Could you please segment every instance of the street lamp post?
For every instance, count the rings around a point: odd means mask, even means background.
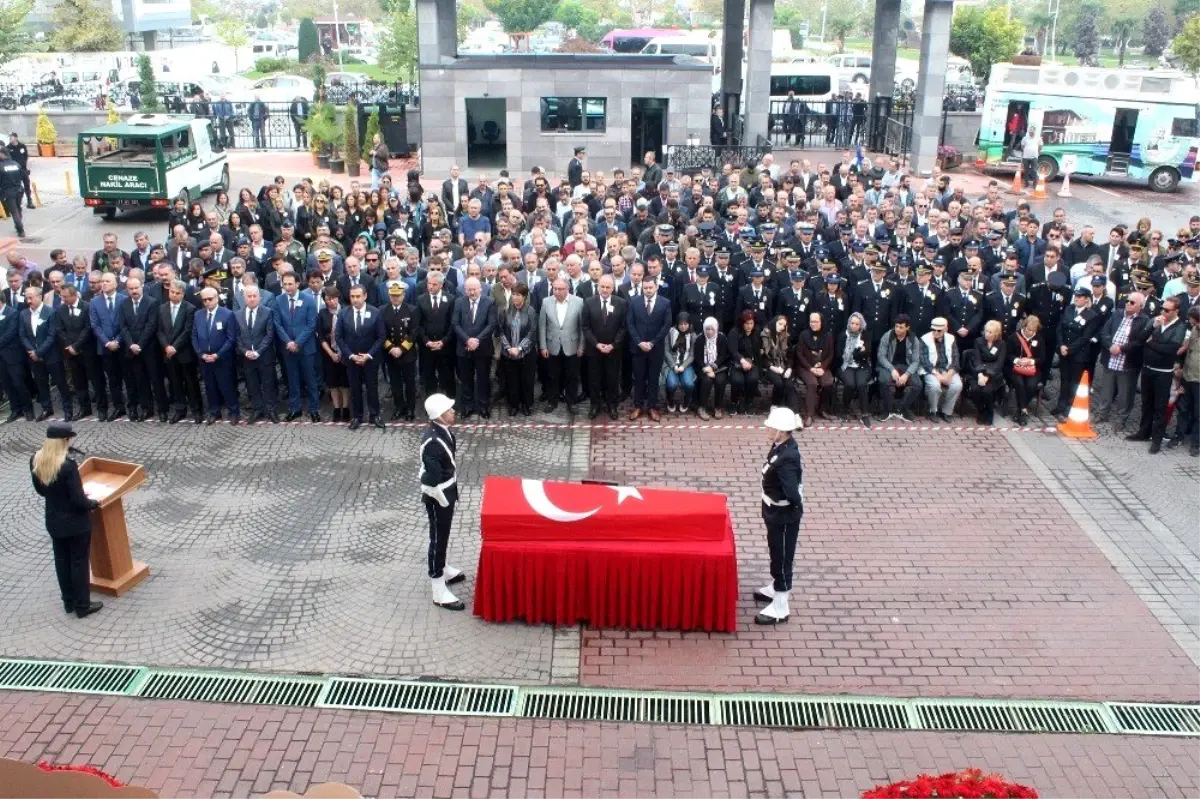
[[[337,0],[333,0],[333,11],[335,27],[333,41],[335,47],[337,51],[339,70],[343,69],[343,58],[340,40],[340,27],[338,13],[338,7]]]
[[[825,41],[828,4],[827,0],[822,5],[821,29],[820,38],[822,45]]]

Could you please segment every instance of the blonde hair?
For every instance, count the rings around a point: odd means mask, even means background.
[[[57,477],[67,456],[70,439],[53,439],[47,438],[40,449],[34,454],[32,470],[34,474],[43,485],[50,485]]]
[[[1035,335],[1040,330],[1041,326],[1040,318],[1030,313],[1023,321],[1021,326],[1023,330],[1031,335]]]
[[[984,333],[986,334],[990,332],[992,335],[992,342],[1000,339],[1003,329],[1001,323],[996,320],[989,320],[984,327]]]

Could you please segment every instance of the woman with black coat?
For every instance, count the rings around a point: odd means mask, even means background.
[[[845,414],[849,416],[852,399],[857,395],[862,423],[867,427],[871,427],[869,388],[872,376],[872,361],[870,337],[866,331],[865,317],[857,311],[850,315],[846,329],[839,334],[834,351],[834,365],[837,369],[839,378],[844,385],[843,406]]]
[[[77,463],[68,456],[70,441],[76,434],[68,423],[55,423],[48,427],[46,440],[29,462],[34,490],[45,499],[45,524],[52,541],[56,574],[65,611],[83,618],[101,609],[103,603],[90,601],[89,582],[89,562],[91,527],[90,511],[100,506],[98,501],[88,498],[84,491]]]
[[[537,368],[537,355],[535,341],[538,334],[538,322],[532,306],[528,301],[529,290],[525,284],[517,284],[512,291],[512,308],[500,310],[496,329],[499,335],[501,359],[500,366],[510,416],[515,417],[519,411],[523,416],[530,416],[534,397]]]
[[[975,342],[973,349],[968,350],[966,357],[967,368],[972,375],[969,382],[969,390],[971,398],[977,409],[979,424],[993,425],[996,400],[1005,385],[1003,377],[1006,361],[1006,346],[1002,336],[1002,328],[1000,322],[993,320],[986,323],[982,334]]]
[[[748,309],[743,311],[738,323],[728,336],[728,344],[731,358],[731,414],[748,413],[751,404],[758,394],[760,375],[758,363],[761,336],[756,328],[754,311]]]

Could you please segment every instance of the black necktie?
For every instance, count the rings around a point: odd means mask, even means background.
[[[251,309],[249,313],[248,320],[248,326],[252,331],[254,327],[254,309]]]
[[[362,310],[357,310],[356,312],[355,329],[357,333],[361,328],[362,314]]]

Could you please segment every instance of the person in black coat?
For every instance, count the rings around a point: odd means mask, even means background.
[[[43,446],[30,458],[31,478],[35,491],[45,499],[45,524],[52,541],[56,574],[65,611],[83,618],[101,609],[103,603],[90,601],[89,582],[89,561],[91,530],[90,511],[99,507],[99,502],[86,496],[77,463],[69,457],[70,441],[76,434],[69,424],[57,423],[49,425]]]
[[[762,468],[762,516],[766,526],[772,583],[753,593],[756,600],[771,603],[755,617],[755,624],[772,625],[785,622],[789,615],[788,596],[792,588],[794,555],[803,513],[803,463],[797,444],[791,433],[799,426],[795,413],[785,407],[773,407],[765,422],[772,444]]]
[[[157,406],[159,422],[167,422],[168,397],[165,391],[156,343],[158,323],[158,302],[144,295],[142,282],[136,277],[127,280],[126,292],[130,299],[119,307],[118,314],[124,354],[123,372],[126,378],[127,409],[130,422],[149,419]]]
[[[100,365],[96,356],[93,334],[89,320],[88,303],[80,298],[77,288],[68,284],[62,289],[63,302],[56,312],[58,320],[57,328],[58,344],[63,353],[65,371],[69,372],[74,388],[74,397],[78,406],[77,419],[92,415],[93,409],[88,388],[98,400],[104,397],[104,387],[101,381]]]
[[[407,289],[405,282],[388,284],[387,302],[381,310],[385,333],[384,355],[388,370],[389,381],[392,389],[393,409],[390,421],[396,421],[402,418],[412,422],[415,418],[417,345],[416,340],[416,307],[405,301]]]
[[[718,419],[723,418],[725,406],[725,388],[732,366],[732,359],[727,338],[719,329],[719,322],[715,317],[710,316],[704,320],[701,335],[696,338],[693,344],[693,364],[697,380],[696,404],[698,416],[707,422],[710,413]]]
[[[971,375],[968,382],[968,391],[977,410],[979,424],[993,425],[995,406],[1004,385],[1003,375],[1006,362],[1006,347],[1003,337],[1003,328],[999,320],[991,320],[985,324],[982,335],[977,339],[973,348],[966,355],[966,369]]]
[[[744,414],[749,412],[750,405],[758,395],[760,375],[758,364],[761,336],[754,311],[748,309],[743,311],[738,324],[729,334],[728,341],[731,360],[731,412]]]
[[[1014,389],[1016,397],[1016,423],[1022,427],[1028,422],[1029,410],[1045,382],[1049,363],[1044,335],[1039,335],[1042,323],[1037,315],[1029,314],[1022,322],[1019,330],[1007,338],[1007,360],[1006,370],[1008,383]]]
[[[192,335],[196,308],[187,298],[187,286],[182,280],[174,280],[168,288],[168,298],[158,309],[157,337],[169,388],[169,402],[173,410],[168,422],[173,425],[182,420],[190,407],[194,421],[198,424],[203,422],[203,411],[196,356],[192,343]],[[98,401],[104,395],[98,394]]]
[[[587,386],[590,403],[588,419],[595,419],[602,410],[616,421],[622,356],[622,348],[626,335],[627,302],[614,294],[614,282],[611,275],[604,275],[597,282],[597,293],[585,300],[581,322],[587,371]]]
[[[1059,397],[1054,416],[1061,422],[1065,421],[1082,375],[1091,365],[1091,339],[1097,335],[1103,323],[1103,319],[1091,304],[1091,291],[1083,286],[1075,288],[1072,306],[1063,313],[1058,334],[1058,347],[1060,378]]]
[[[529,288],[522,283],[513,288],[511,307],[499,309],[496,329],[498,334],[500,351],[500,370],[510,417],[515,417],[519,413],[529,417],[533,404],[538,360],[537,355],[538,319],[529,298]]]
[[[366,304],[366,288],[360,285],[350,289],[351,305],[341,312],[335,335],[339,352],[346,364],[352,410],[352,419],[348,429],[355,430],[362,425],[364,410],[364,396],[370,423],[377,428],[384,429],[385,425],[379,415],[380,411],[378,384],[379,371],[376,359],[380,357],[385,337],[384,322],[378,310]]]

